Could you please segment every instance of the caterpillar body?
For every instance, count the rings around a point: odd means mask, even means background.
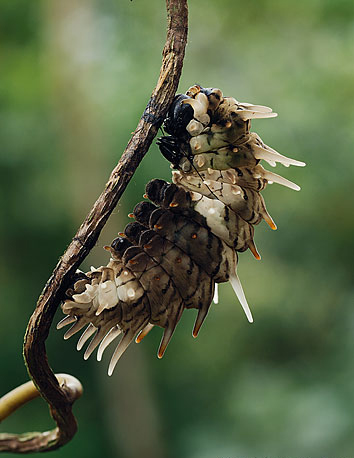
[[[145,196],[150,200],[138,203],[130,216],[136,219],[106,248],[112,256],[108,264],[86,273],[78,272],[62,306],[65,316],[57,325],[57,329],[73,324],[64,336],[65,340],[86,327],[77,344],[78,351],[91,339],[84,353],[86,360],[98,346],[97,359],[101,360],[103,352],[113,340],[122,335],[109,364],[108,375],[112,374],[116,363],[134,338],[139,343],[155,325],[165,329],[158,351],[158,358],[162,357],[184,310],[194,308],[198,310],[193,332],[196,338],[213,300],[217,301],[217,283],[230,282],[250,322],[253,318],[237,274],[238,253],[250,249],[256,258],[261,259],[253,240],[254,226],[264,219],[273,230],[277,227],[267,211],[261,192],[271,181],[299,191],[299,186],[272,172],[265,170],[259,163],[262,158],[272,166],[279,162],[287,166],[291,165],[304,166],[304,163],[285,157],[263,143],[257,134],[250,132],[250,119],[276,116],[269,107],[237,102],[234,98],[224,97],[220,90],[194,85],[185,93],[175,97],[164,124],[168,136],[161,137],[158,142],[161,152],[173,164],[172,183],[156,179],[147,183]]]

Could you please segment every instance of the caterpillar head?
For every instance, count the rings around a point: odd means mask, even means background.
[[[191,99],[192,98],[184,94],[176,95],[171,105],[166,119],[164,123],[164,128],[166,132],[175,137],[179,137],[186,134],[186,127],[191,120],[193,119],[194,113],[192,106],[183,102]]]
[[[214,88],[204,88],[198,85],[194,85],[184,94],[177,95],[172,103],[165,121],[164,127],[169,136],[165,136],[158,139],[157,143],[163,156],[172,164],[174,168],[179,168],[183,160],[192,161],[191,149],[190,144],[191,138],[196,137],[206,130],[210,128],[211,120],[223,99],[221,90]]]

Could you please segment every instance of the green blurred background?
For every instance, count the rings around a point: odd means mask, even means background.
[[[256,230],[256,243],[264,258],[257,263],[248,251],[240,256],[239,273],[256,321],[250,326],[228,284],[220,286],[220,304],[213,306],[197,340],[191,338],[195,311],[185,312],[163,361],[155,357],[162,331],[155,329],[140,346],[131,345],[110,379],[106,374],[110,350],[100,364],[92,357],[87,363],[75,349],[76,338],[64,341],[54,325],[46,345],[53,371],[71,373],[81,380],[86,391],[74,408],[80,431],[68,445],[50,455],[57,457],[90,457],[155,458],[354,457],[354,379],[353,197],[349,190],[353,180],[354,106],[354,2],[350,0],[228,0],[216,1],[190,0],[190,32],[180,92],[197,82],[205,86],[215,86],[239,100],[272,106],[279,114],[278,119],[254,121],[253,126],[266,143],[285,154],[308,163],[306,169],[277,167],[277,171],[302,186],[300,194],[274,184],[264,192],[269,210],[279,227],[274,233],[263,222]],[[21,355],[23,334],[39,293],[60,256],[101,190],[138,122],[158,77],[165,32],[165,3],[161,0],[42,0],[0,0],[1,106],[0,123],[1,243],[1,363],[0,393],[4,393],[28,379]],[[127,224],[127,214],[144,193],[144,184],[153,177],[170,179],[170,167],[153,144],[82,269],[107,263],[108,255],[102,248]],[[2,422],[0,431],[19,432],[47,429],[53,425],[44,402],[39,399]]]

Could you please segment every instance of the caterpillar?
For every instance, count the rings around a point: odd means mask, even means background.
[[[109,363],[108,374],[111,375],[120,357],[134,339],[138,344],[156,325],[164,329],[158,353],[161,359],[185,309],[198,309],[192,335],[196,338],[212,303],[218,301],[218,283],[230,282],[249,321],[254,320],[237,273],[238,253],[249,249],[257,260],[261,258],[254,242],[254,227],[264,219],[273,230],[277,227],[267,211],[264,200],[260,193],[269,183],[274,182],[299,191],[298,185],[262,167],[259,163],[262,159],[274,167],[278,162],[284,165],[305,166],[303,162],[287,158],[265,144],[256,133],[250,131],[251,120],[257,118],[271,118],[277,116],[269,107],[240,102],[230,97],[224,97],[220,89],[193,85],[185,94],[176,95],[164,122],[164,129],[169,135],[159,138],[157,144],[173,168],[171,183],[156,178],[146,185],[145,201],[138,203],[130,215],[135,221],[128,224],[110,246],[104,246],[111,256],[108,264],[84,273],[78,270],[62,304],[62,311],[66,315],[57,325],[58,330],[72,323],[64,335],[65,340],[85,328],[77,344],[78,351],[90,340],[84,353],[84,360],[98,347],[96,360],[100,361],[105,350],[118,336],[122,335]]]

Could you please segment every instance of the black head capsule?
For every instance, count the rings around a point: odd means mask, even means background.
[[[182,158],[190,153],[189,148],[189,142],[190,136],[186,129],[187,126],[194,116],[194,110],[190,104],[182,103],[185,100],[191,99],[192,98],[184,94],[180,94],[175,96],[174,100],[170,107],[163,127],[170,136],[165,136],[158,139],[157,144],[163,156],[177,168]]]
[[[164,128],[166,132],[175,137],[182,137],[186,135],[186,128],[189,122],[193,119],[194,111],[191,105],[182,102],[185,100],[192,98],[184,94],[176,95],[169,109],[166,119],[164,123]]]

